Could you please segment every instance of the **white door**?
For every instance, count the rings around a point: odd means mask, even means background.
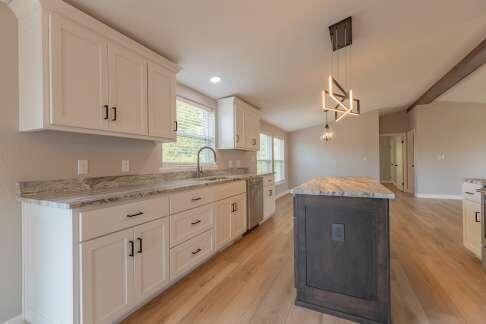
[[[235,121],[234,123],[235,127],[235,148],[241,148],[239,149],[245,148],[246,143],[245,140],[244,127],[245,127],[244,123],[245,115],[244,108],[240,106],[242,105],[240,103],[235,100],[235,117],[234,115]]]
[[[235,197],[231,198],[231,239],[234,239],[239,236],[246,232],[247,228],[247,224],[246,201],[246,194],[242,194]]]
[[[82,324],[111,323],[126,313],[133,301],[134,294],[133,287],[134,251],[133,230],[127,230],[116,233],[80,244],[82,265],[81,263],[81,281]]]
[[[100,130],[108,129],[108,81],[107,58],[107,42],[95,33],[55,14],[50,14],[50,72],[51,100],[50,123],[59,126],[68,126]]]
[[[134,229],[135,255],[135,270],[134,272],[136,296],[137,299],[144,299],[152,295],[169,283],[169,218],[167,217],[162,219],[146,223],[142,225],[138,226]]]
[[[396,162],[396,151],[395,146],[396,148],[396,142],[394,137],[390,137],[389,139],[390,151],[390,172],[392,183],[396,186],[397,180],[396,182],[397,177],[396,166],[395,160]]]
[[[407,133],[407,150],[406,148],[407,156],[407,192],[414,193],[415,191],[415,157],[414,148],[415,132],[416,131],[412,130]]]
[[[259,141],[260,141],[259,131],[260,127],[260,119],[258,114],[252,110],[247,109],[244,114],[245,121],[244,119],[246,147],[253,151],[258,151],[260,145]]]
[[[152,63],[148,63],[148,102],[149,136],[160,137],[176,140],[177,125],[176,116],[176,82],[175,73]]]
[[[231,208],[235,206],[230,204],[235,203],[230,199],[226,199],[217,203],[216,207],[215,226],[215,249],[218,250],[231,240],[231,215],[232,213]]]
[[[396,182],[395,184],[398,189],[403,191],[404,189],[404,177],[403,150],[404,142],[403,137],[399,136],[395,138],[395,159],[394,164],[395,162],[396,176]]]
[[[140,135],[148,135],[147,102],[147,63],[144,58],[133,52],[112,42],[108,46],[109,83],[110,87],[109,95],[110,107],[110,129],[117,132]]]

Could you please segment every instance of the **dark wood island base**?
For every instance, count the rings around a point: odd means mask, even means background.
[[[389,199],[394,199],[394,194],[377,182],[369,178],[355,177],[317,179],[294,189],[294,249],[295,285],[297,290],[296,305],[362,323],[391,323],[390,278]]]

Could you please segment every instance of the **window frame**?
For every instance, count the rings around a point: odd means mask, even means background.
[[[161,158],[162,156],[161,165],[159,171],[163,173],[165,172],[188,171],[195,169],[197,167],[197,163],[193,162],[189,163],[185,162],[164,162],[164,144],[174,143],[172,142],[168,142],[166,143],[162,143],[161,148]],[[213,144],[212,148],[216,150],[216,110],[203,104],[198,102],[179,95],[176,95],[176,117],[177,115],[177,101],[183,102],[196,107],[207,111],[213,115],[212,121],[213,123],[212,128],[212,134],[214,138]],[[202,163],[200,164],[205,170],[212,169],[217,169],[218,165],[217,162],[212,162],[208,163]],[[176,133],[176,142],[179,135]]]
[[[269,160],[259,160],[258,157],[258,151],[257,154],[256,160],[257,164],[257,173],[258,171],[258,162],[261,161],[269,161],[271,165],[271,170],[270,172],[274,173],[274,147],[273,140],[274,142],[274,137],[272,134],[265,132],[260,131],[259,136],[264,135],[270,137],[271,147],[271,159]],[[260,150],[261,148],[261,138],[260,140]]]
[[[272,165],[274,177],[275,184],[278,185],[282,184],[287,182],[286,167],[286,142],[284,137],[277,136],[273,136],[272,146],[273,152],[272,158],[273,162]],[[283,158],[282,160],[278,159],[278,160],[274,157],[276,157],[275,150],[275,141],[276,139],[281,140],[283,144]],[[282,179],[277,181],[276,178],[275,165],[275,161],[278,161],[283,163],[283,175]]]

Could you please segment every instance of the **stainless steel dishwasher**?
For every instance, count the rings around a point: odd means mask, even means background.
[[[247,226],[248,230],[250,230],[257,226],[263,219],[263,176],[257,176],[248,178],[246,183],[247,187]]]

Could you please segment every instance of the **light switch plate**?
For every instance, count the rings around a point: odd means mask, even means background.
[[[121,172],[130,172],[130,161],[128,160],[122,160]]]
[[[77,163],[77,169],[78,175],[87,175],[89,171],[89,167],[88,160],[78,160]]]

